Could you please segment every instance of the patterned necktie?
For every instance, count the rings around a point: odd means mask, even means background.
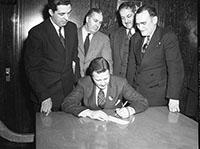
[[[84,44],[85,56],[87,53],[89,48],[90,42],[89,38],[90,34],[91,33],[88,33],[85,40]]]
[[[59,30],[59,37],[61,42],[64,47],[65,47],[65,39],[62,34],[61,31],[62,27],[60,27]]]
[[[105,95],[102,89],[99,90],[101,91],[99,91],[97,99],[98,99],[98,106],[103,109],[106,102]]]
[[[146,41],[142,47],[141,51],[142,55],[142,59],[144,55],[148,46],[150,41],[150,37],[148,36],[146,36]]]
[[[131,35],[132,37],[131,29],[129,29],[128,34],[128,38],[130,41]]]

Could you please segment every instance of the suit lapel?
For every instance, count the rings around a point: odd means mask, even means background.
[[[51,42],[52,44],[55,48],[55,50],[57,50],[62,56],[64,51],[65,53],[65,50],[62,44],[56,31],[56,30],[53,25],[50,21],[50,19],[47,20],[47,25],[46,29],[47,31],[47,35],[50,40],[50,44]]]
[[[70,41],[70,37],[69,32],[70,34],[70,28],[68,26],[68,22],[64,28],[65,34],[65,47],[66,55],[69,55],[70,51],[68,51],[72,48],[69,48],[69,42],[66,41]],[[66,50],[67,49],[69,50]]]
[[[134,49],[136,49],[135,53],[136,51],[136,57],[137,65],[140,65],[142,60],[141,57],[141,49],[144,39],[140,34],[139,36],[137,36],[135,40],[136,40],[134,47]]]
[[[85,55],[84,48],[83,38],[82,31],[82,27],[78,29],[78,37],[79,45],[78,43],[80,51],[83,55]]]
[[[110,81],[107,88],[107,92],[106,99],[106,103],[109,103],[107,102],[109,99],[110,94],[111,96],[111,86],[112,88],[111,83],[112,79],[110,75]]]
[[[90,106],[92,108],[92,107],[96,107],[94,109],[98,109],[98,108],[101,109],[96,105],[96,87],[95,84],[92,82],[92,93],[89,99],[89,101],[88,101]],[[92,81],[92,80],[91,80]]]
[[[96,50],[98,48],[94,48],[98,46],[100,38],[99,40],[99,37],[98,32],[94,34],[90,42],[89,48],[87,54],[85,58],[85,62],[86,62],[92,58],[93,58],[94,55],[97,55],[95,54],[99,52]]]
[[[156,46],[160,39],[160,29],[157,27],[152,37],[148,46],[146,50],[146,54],[145,52],[143,59],[142,60],[142,62],[145,62],[145,60],[151,57],[152,53],[153,53]]]
[[[115,100],[114,97],[116,93],[116,88],[115,87],[117,86],[113,86],[113,78],[111,74],[110,79],[110,81],[107,88],[106,103],[105,108],[108,107],[112,107],[114,102],[115,102],[116,98]]]
[[[119,52],[118,50],[120,57],[121,61],[125,61],[123,59],[123,53],[124,51],[120,48],[122,47],[122,43],[124,43],[127,37],[125,36],[127,36],[126,31],[126,30],[124,27],[120,30],[119,35],[119,39],[118,37],[119,40],[117,44],[119,44]]]

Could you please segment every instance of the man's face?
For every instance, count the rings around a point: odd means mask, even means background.
[[[93,12],[91,15],[86,18],[86,28],[89,32],[93,34],[97,32],[100,28],[103,20],[103,17],[102,13],[99,13]]]
[[[58,4],[57,9],[54,13],[50,8],[49,13],[51,15],[52,21],[60,27],[62,27],[66,25],[69,19],[70,13],[71,15],[71,11],[72,9],[70,4],[68,5],[59,5]]]
[[[94,71],[92,75],[92,78],[96,86],[100,89],[105,89],[106,87],[109,83],[110,79],[110,75],[109,70],[104,71],[106,72],[98,73]]]
[[[127,29],[131,29],[133,27],[134,19],[134,13],[131,8],[124,8],[122,9],[121,9],[119,13],[120,13],[120,15],[123,26],[127,28]]]
[[[146,10],[138,14],[136,14],[136,23],[137,27],[140,31],[142,35],[143,36],[147,36],[151,35],[151,34],[154,30],[156,28],[157,20],[157,16],[150,16],[148,11]]]

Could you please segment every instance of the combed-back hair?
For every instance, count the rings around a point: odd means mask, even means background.
[[[118,9],[119,13],[122,9],[126,8],[124,9],[131,8],[133,13],[135,13],[136,9],[136,6],[134,2],[123,2],[119,7]]]
[[[103,11],[102,13],[101,9],[97,8],[91,8],[86,14],[84,18],[83,24],[87,23],[86,22],[86,18],[89,17],[94,13],[102,14],[103,16]]]
[[[51,8],[53,12],[57,10],[57,6],[60,5],[69,5],[70,4],[71,6],[71,1],[69,0],[48,0],[48,7],[50,10]]]
[[[144,5],[142,6],[137,10],[136,14],[138,14],[142,12],[147,10],[151,17],[152,15],[152,17],[157,16],[157,13],[156,8],[150,5]]]
[[[111,71],[110,70],[110,69],[108,61],[102,57],[98,57],[94,59],[93,59],[90,64],[88,68],[89,74],[91,77],[92,75],[92,74],[94,71],[98,73],[101,73],[106,71],[107,70]]]

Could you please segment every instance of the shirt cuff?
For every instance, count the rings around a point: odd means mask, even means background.
[[[86,116],[90,117],[92,112],[90,109],[85,109],[87,110],[84,110],[77,115],[80,117],[88,117]]]

